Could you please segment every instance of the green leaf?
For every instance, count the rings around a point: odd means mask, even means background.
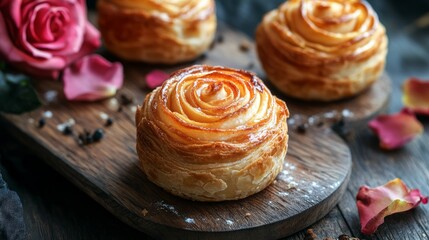
[[[28,77],[24,75],[20,74],[13,74],[0,72],[0,112],[19,114],[36,109],[42,105],[40,101],[37,94],[32,86]]]

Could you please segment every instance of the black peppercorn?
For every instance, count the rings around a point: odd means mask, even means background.
[[[99,141],[103,138],[104,134],[104,133],[103,129],[98,128],[100,129],[96,129],[92,135],[92,140],[95,142]]]
[[[40,118],[38,122],[38,126],[39,128],[43,128],[45,126],[46,122],[47,121],[43,118]]]
[[[71,135],[73,131],[72,132],[72,127],[67,125],[68,126],[65,126],[62,132],[64,135]]]
[[[109,117],[109,118],[106,119],[105,126],[108,127],[112,125],[113,123],[113,119]]]
[[[121,94],[120,97],[120,101],[121,105],[127,106],[128,105],[134,102],[132,97],[130,97],[124,94]]]
[[[304,134],[306,131],[308,127],[308,124],[302,124],[298,126],[297,129],[298,133]]]

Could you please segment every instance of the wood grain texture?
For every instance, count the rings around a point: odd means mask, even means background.
[[[429,119],[422,118],[422,122],[425,128],[424,134],[402,148],[394,151],[387,151],[381,150],[378,146],[378,139],[367,129],[358,132],[355,137],[348,142],[351,148],[354,158],[360,161],[354,161],[352,177],[347,191],[339,205],[340,210],[348,221],[354,235],[363,238],[369,238],[360,233],[360,225],[356,207],[355,200],[359,187],[363,185],[374,187],[382,185],[395,178],[400,178],[411,188],[419,188],[423,194],[428,195],[429,191],[429,160],[428,156],[429,148]],[[390,216],[385,219],[385,223],[379,227],[376,233],[368,239],[429,239],[429,210],[427,206],[422,205],[413,210],[403,213]]]
[[[358,124],[371,118],[382,111],[387,107],[391,91],[391,80],[387,73],[384,73],[373,85],[362,93],[352,98],[329,103],[313,102],[305,102],[285,97],[281,97],[287,100],[291,112],[301,113],[309,116],[319,114],[335,110],[339,111],[346,110],[352,111],[353,115],[350,120]],[[281,96],[281,93],[274,92],[277,96]]]
[[[341,139],[327,129],[314,130],[311,134],[301,135],[291,132],[290,137],[290,146],[284,170],[275,184],[260,193],[240,201],[217,203],[204,203],[192,202],[172,196],[148,181],[139,168],[135,151],[134,104],[142,102],[145,93],[144,76],[152,68],[165,68],[161,66],[151,66],[135,63],[125,63],[126,83],[122,93],[136,97],[136,101],[130,107],[124,107],[122,112],[109,110],[109,100],[90,104],[66,102],[61,94],[58,102],[47,105],[42,109],[22,116],[2,115],[8,130],[44,158],[46,162],[62,174],[111,212],[125,222],[158,238],[180,238],[184,236],[188,238],[247,238],[251,236],[263,239],[274,239],[294,233],[313,223],[325,215],[335,206],[346,187],[350,172],[351,162],[350,152]],[[217,46],[197,62],[211,64],[222,64],[230,67],[243,68],[244,59],[251,60],[252,52],[243,52],[239,50],[239,43],[248,39],[227,29],[223,29],[224,43]],[[76,122],[75,131],[103,127],[103,122],[99,116],[100,112],[108,113],[116,120],[112,127],[106,128],[106,138],[101,142],[80,148],[73,137],[62,135],[55,127],[72,117]],[[38,119],[44,110],[52,111],[54,116],[45,127],[40,129],[29,123],[28,118]],[[37,86],[40,94],[53,89],[59,90],[60,86],[58,82],[45,82]],[[183,67],[182,65],[167,69],[171,71]],[[226,53],[237,58],[225,58]]]

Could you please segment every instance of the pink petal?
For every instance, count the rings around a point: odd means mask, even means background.
[[[365,234],[371,234],[375,232],[379,226],[384,222],[384,218],[389,215],[400,212],[404,212],[416,207],[420,202],[424,204],[428,203],[428,197],[422,196],[418,189],[409,190],[399,177],[382,186],[371,188],[364,186],[360,187],[357,197],[357,206],[359,214],[361,226],[361,232]]]
[[[153,70],[146,75],[146,85],[151,89],[153,89],[157,87],[162,85],[163,82],[169,78],[169,74],[159,70]]]
[[[426,81],[415,78],[408,78],[403,85],[403,98],[402,98],[405,108],[417,114],[422,115],[429,115],[429,80]]]
[[[117,89],[121,88],[123,81],[123,68],[121,63],[112,63],[98,55],[94,54],[94,55],[85,56],[64,70],[63,78],[64,84],[64,89],[65,97],[69,100],[94,101],[113,96],[115,95]]]
[[[407,111],[402,111],[396,114],[390,115],[381,115],[374,119],[369,122],[369,126],[374,133],[379,137],[380,141],[380,148],[388,150],[395,149],[401,147],[411,140],[415,137],[423,132],[423,126],[416,118],[413,114]]]

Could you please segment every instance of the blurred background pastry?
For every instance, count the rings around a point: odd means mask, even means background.
[[[383,71],[387,52],[387,39],[384,26],[379,22],[377,15],[367,2],[358,0],[289,0],[276,9],[266,14],[257,29],[256,34],[257,49],[260,60],[269,80],[281,91],[290,96],[305,100],[331,101],[354,96],[367,88],[379,78]]]
[[[285,103],[273,96],[258,77],[247,71],[228,68],[196,65],[176,72],[160,87],[148,94],[142,107],[139,107],[136,113],[137,139],[137,149],[143,170],[151,181],[173,194],[189,199],[203,201],[218,201],[240,199],[262,190],[274,180],[282,168],[287,149],[288,140],[286,119],[289,114]]]
[[[167,1],[145,0],[98,0],[98,22],[100,31],[107,49],[116,55],[126,60],[134,60],[155,63],[173,64],[193,60],[203,53],[210,45],[214,37],[216,29],[216,24],[215,5],[214,0],[173,0]]]

